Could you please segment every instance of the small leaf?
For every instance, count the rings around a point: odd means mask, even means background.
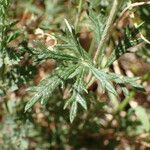
[[[119,84],[128,84],[132,86],[141,90],[144,90],[143,86],[137,83],[137,81],[141,78],[137,77],[129,77],[121,75],[120,75],[113,73],[109,72],[107,75],[105,72],[105,77],[106,75],[108,79],[109,77],[109,79],[114,81],[115,82]]]
[[[71,74],[76,70],[76,66],[72,66],[72,64],[70,67],[62,68],[61,67],[57,69],[56,70],[53,74],[54,75],[51,75],[42,80],[38,86],[36,87],[31,88],[31,91],[34,91],[36,93],[31,100],[27,103],[25,107],[25,111],[26,111],[32,107],[36,102],[41,101],[41,104],[45,104],[49,99],[49,98],[54,91],[64,80],[68,79],[68,78],[70,75]]]
[[[101,71],[97,69],[92,66],[90,67],[91,71],[96,78],[100,81],[103,87],[104,88],[108,90],[110,92],[117,96],[118,96],[117,92],[116,91],[111,83],[107,77],[108,76],[105,76],[104,72]]]
[[[20,31],[15,31],[17,32],[14,32],[10,35],[9,36],[7,40],[7,44],[8,43],[14,40],[19,36],[20,36]]]
[[[64,19],[66,24],[69,31],[69,32],[73,34],[72,29],[72,28],[69,23],[66,19]]]
[[[110,66],[113,62],[119,58],[119,57],[128,52],[128,49],[142,42],[144,40],[138,39],[136,37],[135,37],[133,41],[132,38],[133,40],[132,35],[134,33],[130,32],[133,30],[128,28],[130,27],[125,27],[127,28],[123,29],[124,35],[125,36],[121,39],[119,41],[112,53],[108,60],[106,66],[104,67],[106,67]],[[136,41],[135,39],[136,38]]]
[[[70,111],[70,122],[72,123],[75,117],[76,117],[77,111],[77,102],[75,100],[72,104]]]
[[[67,28],[69,32],[66,31],[67,36],[66,43],[70,45],[72,45],[70,46],[74,48],[72,49],[74,49],[77,56],[78,57],[84,58],[85,60],[85,54],[87,58],[87,53],[86,52],[82,47],[80,44],[79,40],[76,36],[75,32],[67,20],[65,18],[65,22],[67,26]],[[81,55],[79,55],[76,53],[77,52]]]
[[[86,101],[82,98],[80,94],[77,94],[76,96],[76,100],[79,104],[80,103],[81,106],[86,110],[87,110],[87,106]]]
[[[29,109],[40,99],[40,95],[38,93],[35,95],[34,96],[26,105],[25,108],[25,112]]]
[[[71,61],[78,62],[79,59],[77,57],[66,54],[61,51],[54,50],[56,49],[54,48],[53,47],[53,51],[52,51],[48,49],[47,48],[46,46],[39,41],[35,41],[34,44],[38,49],[39,47],[39,50],[37,49],[34,50],[34,53],[37,57],[38,55],[38,58],[43,60],[44,59],[51,59],[65,61]]]
[[[125,86],[121,86],[123,92],[126,97],[129,96],[129,92],[127,88]]]
[[[89,17],[92,22],[93,25],[91,27],[94,33],[94,39],[95,37],[97,44],[100,40],[105,26],[105,23],[106,19],[100,14],[101,15],[97,15],[97,13],[96,13],[91,9],[89,12]]]
[[[66,109],[68,106],[68,104],[69,106],[74,99],[74,96],[70,96],[72,97],[68,99],[65,104],[63,108],[64,109]]]

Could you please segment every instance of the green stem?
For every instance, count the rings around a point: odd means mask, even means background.
[[[124,99],[119,105],[117,111],[118,112],[119,112],[123,110],[124,110],[124,109],[129,103],[131,99],[135,96],[135,92],[133,91],[131,92],[130,92],[129,96]]]
[[[93,60],[95,64],[99,63],[97,61],[99,57],[99,55],[101,56],[100,60],[102,61],[103,55],[104,57],[103,53],[104,55],[104,51],[103,47],[105,43],[106,45],[106,42],[109,36],[111,28],[113,22],[120,7],[119,8],[120,4],[121,6],[122,0],[114,0],[113,3],[113,5],[110,11],[110,13],[108,19],[106,23],[106,26],[104,30],[100,41],[97,49],[94,56]],[[91,82],[92,75],[93,74],[89,73],[86,79],[86,80],[88,84],[90,80]]]
[[[99,55],[103,56],[101,55],[105,52],[104,51],[103,47],[105,43],[106,45],[106,42],[109,36],[111,29],[112,24],[115,18],[119,8],[120,0],[114,0],[113,3],[108,19],[106,23],[106,26],[103,33],[99,44],[93,59],[96,64],[99,56]]]
[[[125,108],[129,103],[135,95],[135,92],[133,91],[131,92],[130,92],[129,96],[124,99],[120,104],[117,109],[118,110],[115,110],[113,114],[113,118],[109,121],[106,127],[106,128],[110,127],[111,124],[114,119],[118,116],[119,112],[124,110]]]
[[[82,9],[82,6],[83,0],[79,0],[78,11],[75,22],[74,27],[75,25],[75,29],[76,29],[78,24],[81,13]]]

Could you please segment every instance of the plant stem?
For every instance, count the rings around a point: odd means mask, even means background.
[[[108,38],[112,24],[113,22],[119,7],[120,2],[119,4],[118,0],[114,0],[113,3],[113,5],[110,12],[108,19],[106,23],[106,26],[103,33],[99,44],[93,59],[96,64],[97,62],[97,60],[100,54],[101,54],[101,57],[104,52],[103,46],[106,42]]]
[[[120,3],[121,5],[122,0],[120,0],[118,3],[118,0],[114,0],[113,3],[113,5],[110,11],[110,13],[108,19],[106,23],[106,26],[103,33],[97,49],[94,56],[93,60],[95,64],[99,63],[97,62],[99,55],[101,55],[101,59],[102,59],[104,51],[103,47],[107,40],[109,35],[112,24],[116,16],[116,15],[119,8]],[[86,79],[87,82],[90,86],[89,81],[91,80],[92,81],[91,79],[92,75],[93,74],[89,73]]]
[[[135,92],[133,91],[131,92],[130,92],[129,96],[124,99],[119,105],[117,111],[117,113],[123,110],[124,110],[124,109],[128,104],[133,97],[135,96]]]
[[[120,17],[118,18],[121,18],[125,13],[126,12],[130,9],[132,9],[134,7],[143,6],[141,5],[146,5],[150,4],[150,1],[146,2],[139,2],[133,3],[129,5],[120,13]]]
[[[83,0],[79,0],[78,11],[77,15],[76,16],[75,24],[74,25],[76,30],[78,24],[81,13],[82,9],[82,6]]]

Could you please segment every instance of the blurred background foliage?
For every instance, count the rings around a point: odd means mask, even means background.
[[[78,150],[100,150],[110,150],[114,149],[119,150],[145,150],[150,148],[150,71],[150,48],[149,44],[140,47],[134,47],[134,49],[139,49],[134,53],[128,53],[119,59],[119,68],[128,75],[132,74],[142,76],[142,82],[146,91],[147,92],[142,92],[132,91],[131,97],[127,99],[128,103],[124,109],[117,114],[113,114],[113,107],[109,104],[106,95],[100,95],[96,85],[89,90],[90,99],[88,96],[88,111],[80,111],[72,125],[69,121],[68,110],[63,110],[63,105],[62,92],[59,88],[50,99],[47,105],[43,107],[38,103],[34,106],[33,110],[24,113],[24,106],[31,96],[26,92],[26,88],[33,84],[37,85],[41,79],[43,79],[46,74],[52,71],[56,64],[54,60],[49,60],[38,62],[32,58],[32,41],[39,38],[36,32],[38,28],[47,34],[59,33],[63,34],[63,30],[65,27],[64,18],[67,18],[74,26],[77,18],[79,0],[11,0],[8,11],[8,18],[7,22],[9,26],[7,33],[9,39],[12,38],[5,46],[8,52],[5,56],[5,64],[4,79],[1,79],[0,86],[0,150],[58,150]],[[90,22],[87,15],[89,6],[98,13],[100,13],[107,16],[111,6],[111,0],[83,0],[82,9],[80,13],[80,19],[77,28],[81,44],[87,51],[90,47],[92,36],[90,28]],[[111,39],[115,39],[118,35],[120,30],[119,27],[125,27],[127,24],[133,28],[134,21],[144,24],[139,28],[146,38],[150,40],[150,5],[134,8],[135,17],[134,20],[127,15],[120,21],[118,26],[111,35]],[[43,39],[39,39],[48,46],[54,41],[47,42]],[[110,50],[112,46],[111,40],[109,44]],[[2,59],[4,55],[0,56],[0,63]],[[14,32],[16,32],[15,36],[11,37]],[[131,2],[137,2],[136,0]]]

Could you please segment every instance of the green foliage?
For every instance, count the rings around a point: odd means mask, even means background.
[[[40,59],[54,59],[59,61],[63,61],[59,64],[61,65],[65,65],[64,68],[60,67],[56,68],[56,72],[45,79],[36,87],[31,88],[31,91],[35,92],[35,94],[33,98],[28,102],[25,108],[25,112],[26,111],[33,106],[36,102],[40,100],[42,104],[45,104],[45,101],[47,101],[55,89],[63,82],[67,82],[71,75],[71,77],[75,82],[71,84],[72,88],[72,94],[71,98],[67,101],[64,108],[65,108],[69,105],[71,105],[70,112],[70,121],[72,122],[77,114],[78,102],[85,109],[87,109],[86,102],[82,96],[81,96],[86,90],[87,92],[86,85],[84,82],[84,77],[88,71],[92,72],[92,73],[96,79],[98,79],[101,84],[102,88],[118,97],[118,94],[115,89],[112,83],[112,81],[122,85],[125,84],[129,84],[134,87],[137,88],[141,88],[142,90],[142,86],[139,85],[135,82],[140,78],[131,78],[117,75],[117,74],[110,73],[106,73],[96,68],[92,62],[92,58],[90,58],[86,51],[82,48],[79,42],[78,37],[76,37],[75,32],[73,28],[68,22],[66,19],[65,21],[67,28],[65,37],[61,37],[61,41],[62,39],[65,44],[59,44],[55,47],[51,49],[52,50],[46,48],[45,46],[38,42],[35,42],[39,49],[34,50],[35,52],[34,54]],[[61,49],[68,49],[72,55],[70,55],[62,51],[59,50]],[[126,36],[125,42],[129,41],[129,40]],[[120,51],[125,49],[120,47]],[[99,27],[100,26],[95,27],[98,29]],[[130,44],[128,43],[128,48]],[[128,90],[124,88],[123,90]],[[100,38],[100,35],[97,36]]]
[[[102,34],[105,26],[106,18],[103,18],[105,17],[101,15],[103,14],[99,14],[97,17],[97,13],[92,10],[90,10],[89,13],[89,17],[92,23],[91,27],[93,31],[93,33],[95,37],[96,42],[97,42],[98,44],[101,39]]]
[[[36,69],[34,64],[27,64],[24,66],[23,67],[20,63],[21,61],[25,61],[28,62],[30,58],[30,56],[24,60],[24,56],[28,54],[29,55],[30,51],[27,51],[28,49],[26,45],[26,41],[22,41],[16,45],[10,44],[12,43],[20,38],[25,37],[25,36],[22,29],[17,29],[16,24],[17,26],[18,21],[15,21],[8,18],[9,14],[9,12],[8,11],[11,4],[12,3],[8,0],[1,0],[0,19],[0,88],[5,94],[9,88],[12,91],[16,91],[20,85],[25,84],[33,77],[33,75],[36,71],[35,72]]]
[[[76,67],[74,66],[69,66],[71,67],[61,68],[61,67],[56,69],[56,72],[52,75],[51,75],[42,81],[38,87],[36,87],[30,88],[31,91],[36,93],[29,103],[26,105],[25,110],[25,111],[32,107],[34,104],[35,103],[39,100],[40,100],[42,104],[45,104],[48,99],[51,95],[52,93],[58,86],[59,85],[65,80],[75,71]],[[46,87],[48,88],[45,88]]]
[[[107,77],[105,75],[107,74],[102,74],[104,73],[95,68],[91,67],[91,70],[95,77],[99,80],[101,84],[103,89],[106,88],[107,90],[108,91],[112,93],[117,96],[117,93],[114,88],[111,84]]]
[[[40,100],[43,105],[48,99],[51,95],[54,90],[61,84],[66,81],[70,79],[75,78],[76,80],[72,86],[72,95],[70,99],[68,100],[71,105],[70,116],[71,123],[76,115],[77,109],[77,103],[81,104],[81,106],[85,109],[87,109],[86,103],[85,101],[80,94],[81,93],[82,93],[87,90],[86,89],[84,81],[84,76],[86,72],[87,66],[84,65],[86,65],[89,58],[88,54],[85,52],[79,43],[78,39],[76,39],[76,37],[72,27],[69,24],[67,20],[65,20],[67,27],[67,32],[66,30],[67,37],[62,39],[65,43],[52,48],[52,50],[47,49],[46,47],[39,42],[36,42],[36,46],[38,46],[38,49],[37,49],[33,52],[35,56],[39,59],[54,59],[63,62],[56,69],[54,73],[42,81],[37,87],[31,88],[31,91],[37,92],[36,93],[32,99],[28,103],[26,106],[25,110],[27,110],[33,106],[33,104]],[[71,50],[72,55],[66,54],[57,49],[61,47],[66,48]],[[67,45],[71,43],[71,48]],[[67,65],[66,67],[66,62],[70,62]],[[68,104],[64,107],[66,108]]]
[[[135,32],[131,32],[132,30],[128,27],[124,29],[124,36],[122,40],[121,38],[118,42],[118,43],[116,47],[113,51],[109,59],[108,60],[107,64],[105,65],[108,66],[110,65],[121,56],[126,53],[129,52],[128,49],[135,46],[136,45],[137,45],[143,41],[143,40],[139,38],[137,40],[136,35],[138,34],[134,34],[137,32],[133,31]]]
[[[117,149],[119,142],[122,150],[132,142],[133,147],[138,143],[148,145],[149,139],[141,137],[149,134],[150,128],[149,112],[147,108],[149,83],[149,74],[145,71],[148,67],[143,67],[141,73],[138,69],[141,67],[133,63],[129,68],[129,62],[125,62],[125,67],[121,63],[125,53],[131,53],[137,58],[143,59],[149,62],[149,46],[139,35],[142,31],[149,39],[149,22],[147,19],[149,16],[149,7],[140,8],[136,19],[143,23],[141,26],[135,28],[130,18],[126,16],[129,20],[127,21],[118,14],[127,6],[127,1],[94,0],[90,1],[76,0],[71,0],[67,1],[63,0],[48,0],[40,1],[32,0],[18,1],[0,0],[0,110],[0,149],[9,150],[20,150],[33,149],[37,150],[60,149]],[[112,16],[112,23],[108,25],[109,19],[110,3],[114,3],[115,1],[119,3],[116,9],[116,15]],[[104,40],[100,49],[97,61],[95,57],[100,42]],[[49,35],[54,36],[57,42],[53,45],[49,39]],[[43,33],[36,34],[35,31],[40,27]],[[122,27],[119,29],[116,22],[117,18]],[[120,75],[115,73],[119,66]],[[51,61],[56,64],[51,68]],[[115,66],[115,61],[118,61],[119,65]],[[103,32],[108,28],[110,32]],[[134,76],[129,78],[128,74]],[[132,74],[132,69],[136,71]],[[122,148],[122,143],[125,143]]]

